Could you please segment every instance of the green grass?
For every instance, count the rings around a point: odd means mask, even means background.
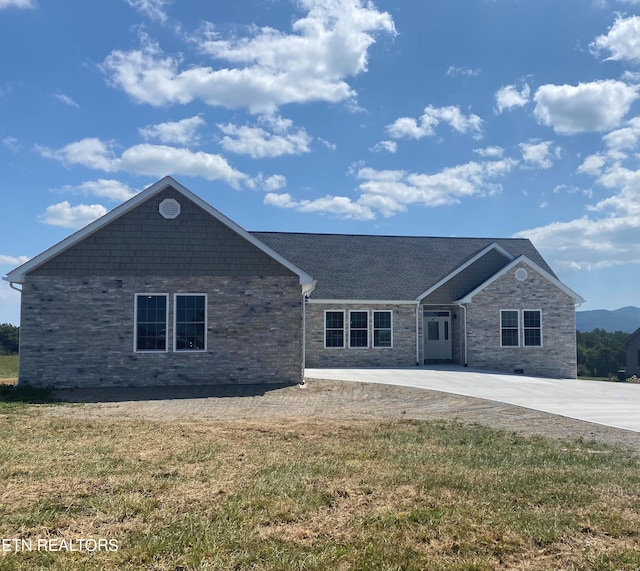
[[[0,379],[13,378],[18,378],[18,367],[19,355],[0,355]]]
[[[119,551],[97,553],[23,552],[0,555],[0,571],[33,569],[80,570],[151,569],[158,570],[234,569],[273,570],[475,570],[512,569],[637,570],[640,566],[640,458],[628,452],[587,442],[526,438],[476,425],[418,421],[339,421],[323,419],[171,423],[56,417],[28,408],[0,416],[3,437],[0,454],[0,538],[101,538],[117,540]]]

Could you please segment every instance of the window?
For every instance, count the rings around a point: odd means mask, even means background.
[[[176,294],[175,299],[175,336],[174,351],[206,351],[206,311],[207,303],[205,294]]]
[[[368,311],[350,311],[349,314],[350,321],[349,330],[349,347],[368,347]]]
[[[135,351],[148,351],[163,352],[167,351],[168,296],[165,294],[137,294],[135,301]]]
[[[373,347],[392,347],[392,315],[391,311],[373,311]]]
[[[517,347],[520,345],[519,340],[519,312],[516,310],[501,310],[501,346],[506,347]]]
[[[325,347],[329,348],[332,347],[344,347],[344,311],[325,311]]]
[[[542,346],[541,321],[541,310],[523,310],[523,317],[524,339],[524,346]]]

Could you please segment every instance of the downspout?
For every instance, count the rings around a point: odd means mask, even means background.
[[[464,366],[467,367],[468,365],[468,355],[467,351],[468,347],[467,340],[467,310],[466,306],[461,303],[463,302],[457,302],[458,305],[463,311],[464,316],[463,321],[463,325],[464,333],[463,337],[464,341]]]
[[[416,310],[416,329],[415,327],[416,333],[416,366],[419,366],[420,362],[419,349],[419,319],[420,301],[417,301]]]
[[[306,306],[309,300],[309,296],[315,288],[316,282],[314,281],[310,284],[306,284],[302,286],[302,370],[301,381],[298,386],[305,387],[306,352]]]
[[[16,287],[15,288],[15,284],[18,282],[9,282],[10,288],[16,290],[14,291],[23,292],[21,291],[23,290]]]

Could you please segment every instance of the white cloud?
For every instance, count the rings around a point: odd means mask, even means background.
[[[483,148],[475,149],[474,148],[473,152],[484,158],[501,158],[504,153],[504,149],[499,146],[491,146]]]
[[[173,143],[181,145],[193,145],[199,142],[197,131],[207,123],[199,116],[195,116],[177,121],[164,122],[154,125],[150,125],[138,129],[139,133],[147,140],[154,139],[166,144]]]
[[[561,151],[559,147],[552,148],[553,143],[549,141],[540,142],[532,141],[531,142],[518,144],[522,152],[522,156],[525,166],[533,168],[548,169],[553,165],[553,159],[560,157]]]
[[[585,158],[580,166],[578,167],[577,172],[583,174],[587,174],[593,176],[600,176],[602,167],[606,164],[606,160],[604,156],[597,154],[593,154],[595,155],[590,155]]]
[[[329,195],[320,198],[297,200],[289,193],[268,193],[263,203],[273,206],[292,209],[303,212],[327,213],[338,217],[362,220],[371,220],[376,218],[377,214],[387,217],[406,211],[408,206],[415,205],[434,207],[455,204],[467,197],[491,195],[502,190],[498,181],[519,163],[511,158],[497,161],[473,162],[446,168],[434,174],[411,173],[403,170],[376,170],[356,163],[348,171],[359,179],[358,191],[360,195],[356,200],[346,196]]]
[[[216,60],[228,62],[218,68],[199,65],[183,68],[180,57],[165,56],[158,45],[143,34],[140,49],[129,51],[113,50],[105,60],[102,66],[112,85],[123,90],[137,101],[157,105],[186,103],[199,98],[209,105],[233,108],[246,108],[253,112],[272,113],[283,104],[315,101],[338,102],[352,98],[356,95],[345,79],[367,70],[368,49],[375,41],[375,34],[382,33],[395,34],[394,22],[388,13],[376,10],[371,3],[364,3],[360,0],[299,0],[298,5],[307,12],[303,17],[293,22],[291,34],[270,28],[250,27],[250,36],[222,39],[209,23],[192,41],[200,51]]]
[[[312,139],[303,128],[292,129],[293,124],[291,120],[285,119],[278,116],[263,116],[258,119],[264,127],[253,127],[246,125],[239,126],[232,124],[218,124],[218,128],[225,134],[221,141],[221,145],[226,151],[235,153],[248,155],[253,158],[276,157],[284,155],[298,155],[310,152],[310,144]]]
[[[169,0],[125,0],[130,6],[149,18],[156,21],[165,22],[167,18],[165,7],[171,3]]]
[[[590,45],[591,50],[595,55],[599,56],[602,51],[608,51],[610,54],[607,60],[625,60],[635,62],[640,62],[640,16],[633,16],[626,18],[618,16],[615,22],[606,35],[598,36]]]
[[[248,179],[247,175],[233,168],[223,156],[201,152],[193,152],[188,149],[163,145],[141,144],[130,147],[117,157],[109,145],[95,138],[88,138],[67,145],[57,150],[41,147],[37,147],[42,156],[58,160],[67,165],[78,164],[97,170],[108,172],[124,171],[135,174],[161,177],[167,174],[197,176],[210,180],[222,180],[236,188]]]
[[[502,87],[495,93],[496,105],[496,113],[499,114],[506,110],[508,110],[526,105],[529,101],[530,89],[529,85],[525,83],[523,86],[521,91],[518,91],[515,85],[507,85]]]
[[[223,156],[201,152],[193,152],[188,149],[160,145],[138,144],[124,151],[119,159],[120,169],[137,174],[159,177],[171,174],[178,174],[202,177],[208,180],[223,180],[234,187],[238,187],[240,183],[247,179],[247,175],[231,167]]]
[[[76,186],[67,185],[62,188],[63,191],[83,194],[89,196],[93,196],[115,200],[124,201],[129,199],[136,195],[138,191],[132,189],[128,185],[113,179],[98,179],[93,181],[86,181]]]
[[[0,10],[10,8],[28,9],[32,9],[36,7],[36,4],[35,0],[0,0]]]
[[[441,121],[447,123],[455,130],[460,133],[472,133],[475,139],[481,137],[483,120],[475,114],[464,115],[458,106],[450,106],[437,108],[430,105],[425,108],[423,115],[418,120],[410,117],[402,117],[397,120],[386,128],[387,132],[391,137],[396,139],[403,138],[410,138],[419,139],[427,136],[431,136],[435,135],[435,129]]]
[[[612,131],[603,137],[603,140],[609,149],[616,151],[621,151],[635,148],[640,140],[640,115],[639,117],[635,117],[628,121],[625,127]]]
[[[275,174],[263,179],[259,179],[258,182],[261,189],[269,192],[273,192],[281,189],[287,186],[287,180],[285,176],[280,174]]]
[[[20,145],[15,137],[9,136],[2,139],[2,141],[3,145],[11,151],[15,153],[19,152],[20,148],[21,148]]]
[[[370,150],[377,153],[382,152],[397,153],[397,144],[395,141],[387,140],[382,140],[375,144]]]
[[[407,205],[416,204],[431,207],[456,204],[466,197],[492,194],[502,189],[496,180],[508,173],[518,162],[511,159],[498,160],[500,161],[472,162],[446,168],[434,174],[417,174],[399,170],[379,171],[369,168],[361,168],[356,175],[363,181],[358,185],[362,195],[359,201],[363,204],[377,208],[386,216],[405,209]]]
[[[337,145],[326,140],[322,138],[318,137],[317,140],[323,144],[327,149],[331,151],[335,151],[337,147]]]
[[[118,170],[118,162],[112,149],[112,145],[104,142],[96,138],[86,138],[79,141],[71,143],[57,150],[50,149],[45,147],[37,146],[36,148],[43,157],[58,160],[66,165],[74,165],[79,164],[94,169],[109,172]]]
[[[73,107],[78,108],[81,106],[70,97],[66,95],[62,94],[54,94],[53,97],[65,105]]]
[[[81,204],[77,206],[72,206],[67,200],[48,207],[43,215],[39,216],[40,221],[47,224],[69,228],[77,229],[83,227],[91,222],[107,213],[107,209],[103,206],[99,204],[90,204],[92,205]]]
[[[640,227],[640,215],[618,217],[614,216],[598,219],[585,216],[568,222],[557,222],[544,226],[518,232],[513,237],[531,239],[552,266],[561,272],[573,270],[587,270],[603,268],[628,263],[640,263],[640,252],[637,247],[638,228]]]
[[[26,256],[21,256],[15,257],[13,256],[0,254],[0,265],[14,266],[18,266],[23,264],[27,262],[30,258]]]
[[[466,67],[460,67],[451,65],[448,69],[446,73],[448,76],[453,77],[463,76],[464,77],[475,77],[480,75],[480,69],[474,69]]]
[[[293,209],[300,212],[313,213],[329,213],[341,218],[360,220],[370,220],[376,218],[371,209],[348,198],[343,196],[327,196],[312,200],[295,201],[289,193],[280,194],[272,193],[268,193],[265,197],[264,204],[284,208]]]
[[[573,134],[591,131],[603,131],[612,129],[618,126],[632,104],[638,97],[638,89],[616,80],[601,80],[588,83],[581,83],[576,86],[566,85],[543,85],[537,91],[534,97],[536,104],[534,113],[539,122],[552,128],[559,134]]]

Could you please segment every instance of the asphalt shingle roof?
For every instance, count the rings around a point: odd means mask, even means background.
[[[413,300],[476,254],[494,242],[516,257],[524,255],[554,276],[553,272],[528,239],[455,238],[297,233],[250,232],[257,238],[317,280],[317,286],[311,297],[315,299],[389,300]]]

